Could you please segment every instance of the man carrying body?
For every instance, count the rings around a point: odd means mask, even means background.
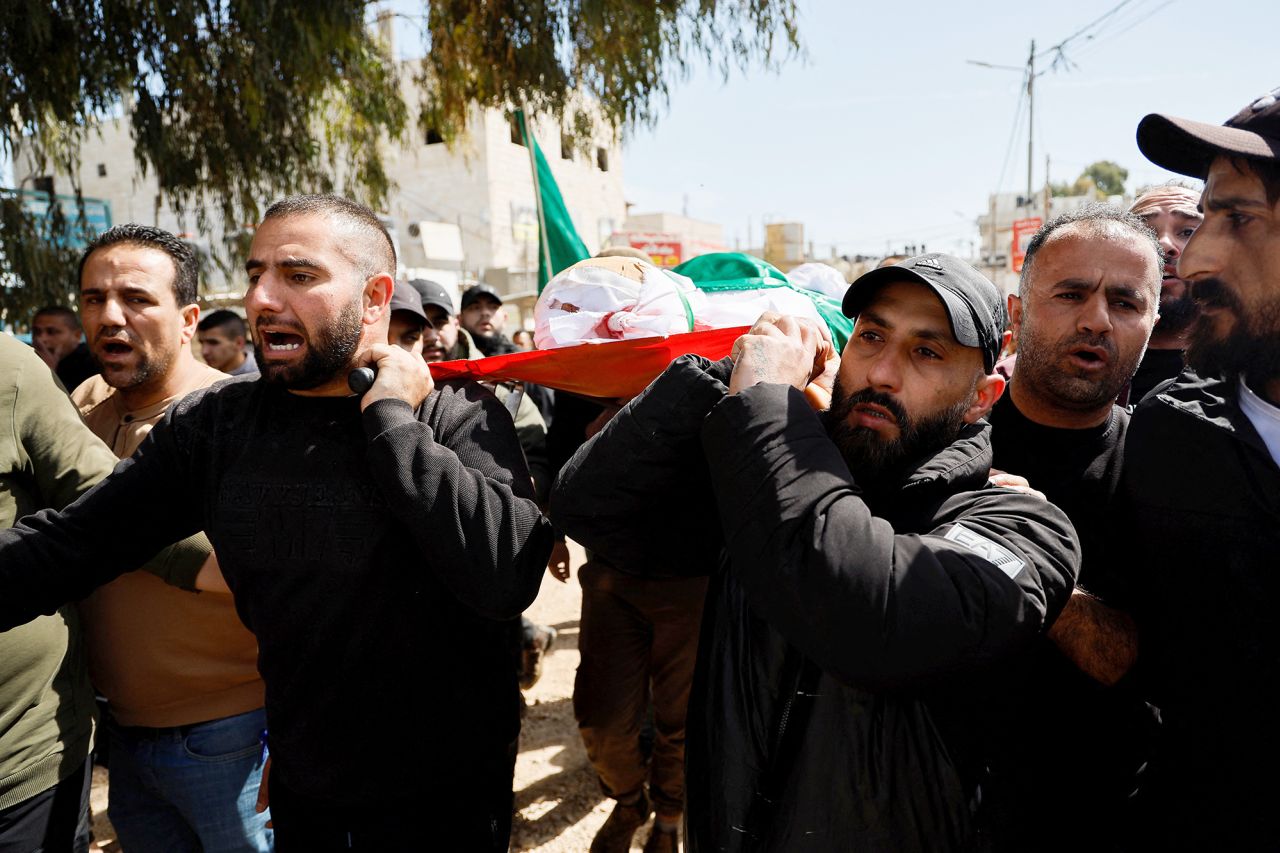
[[[1185,351],[1189,332],[1196,318],[1197,310],[1189,284],[1177,276],[1177,262],[1188,241],[1203,218],[1197,209],[1199,192],[1177,181],[1148,189],[1137,197],[1130,208],[1130,212],[1142,219],[1156,233],[1165,257],[1158,319],[1151,335],[1147,350],[1132,379],[1128,399],[1131,404],[1137,404],[1157,385],[1177,376],[1185,365]]]
[[[134,456],[68,512],[36,515],[0,535],[0,625],[12,625],[88,591],[171,541],[203,528],[209,535],[242,620],[258,637],[273,762],[268,785],[279,850],[507,849],[512,799],[510,745],[518,733],[518,692],[498,621],[518,614],[535,596],[550,545],[550,528],[538,512],[510,422],[492,395],[473,384],[433,383],[423,360],[386,343],[395,249],[374,213],[334,196],[298,196],[274,204],[253,236],[246,303],[262,378],[221,383],[176,403]],[[356,366],[376,367],[377,379],[361,399],[350,395],[346,376]],[[441,636],[465,638],[447,655],[430,654]],[[421,678],[412,667],[430,655],[432,679]],[[189,500],[173,499],[179,488],[195,491]],[[109,535],[132,522],[132,536]]]
[[[246,328],[243,320],[233,312],[225,309],[212,312],[200,321],[197,327],[197,338],[200,344],[202,357],[209,366],[228,375],[235,376],[258,373],[258,369],[254,359],[249,358],[246,349]]]
[[[1107,601],[1122,593],[1105,537],[1120,476],[1129,414],[1114,402],[1139,363],[1155,320],[1161,285],[1162,254],[1155,237],[1139,217],[1096,203],[1060,216],[1043,226],[1028,244],[1018,295],[1010,297],[1011,325],[1019,353],[1008,390],[989,414],[995,469],[1024,477],[1070,517],[1081,539],[1082,561],[1076,596],[1097,595]],[[997,847],[1010,850],[1104,850],[1121,843],[1127,802],[1136,785],[1137,772],[1148,757],[1154,723],[1149,707],[1131,691],[1110,688],[1123,672],[1101,668],[1089,677],[1074,666],[1077,608],[1067,607],[1044,639],[1013,664],[1014,672],[993,704],[993,720],[1002,710],[1013,720],[1035,719],[1044,730],[1060,733],[1053,750],[1027,750],[1024,731],[1016,724],[993,725],[996,742],[1004,747],[993,761],[993,800],[999,812]],[[1073,815],[1071,822],[1057,819],[1063,812]]]
[[[767,315],[735,347],[735,358],[713,364],[692,355],[679,359],[573,457],[553,490],[552,513],[567,533],[618,566],[661,566],[665,574],[704,574],[724,556],[709,588],[689,719],[687,824],[690,850],[971,849],[977,837],[976,796],[983,761],[972,735],[980,698],[973,685],[995,662],[1032,644],[1065,603],[1079,562],[1075,536],[1063,513],[1037,497],[987,486],[991,459],[984,417],[1004,388],[993,369],[1004,325],[1004,309],[995,287],[965,263],[945,255],[927,255],[866,274],[851,286],[843,310],[858,320],[839,365],[829,412],[816,415],[801,390],[814,379],[829,388],[837,364],[828,339],[803,321]]]
[[[83,339],[81,324],[74,311],[61,305],[41,308],[32,319],[32,336],[34,348],[43,361],[54,371],[68,392],[75,390],[77,386],[97,372],[97,368]]]
[[[1204,220],[1184,249],[1177,268],[1201,309],[1186,353],[1191,370],[1136,410],[1129,429],[1120,497],[1125,512],[1118,536],[1135,551],[1129,560],[1141,658],[1135,676],[1148,685],[1163,720],[1149,830],[1152,848],[1270,850],[1280,835],[1272,785],[1260,780],[1280,759],[1274,708],[1280,693],[1280,645],[1273,621],[1280,580],[1276,570],[1280,544],[1280,87],[1251,102],[1222,126],[1151,114],[1138,125],[1138,147],[1157,165],[1207,181],[1200,205]]]
[[[264,687],[257,670],[258,643],[240,621],[230,595],[216,592],[198,593],[171,586],[150,572],[130,571],[98,589],[81,604],[93,683],[111,706],[105,725],[110,776],[109,814],[123,846],[130,849],[201,853],[272,850],[272,833],[266,826],[268,815],[254,812],[262,773],[261,734],[265,728]],[[71,395],[87,425],[120,459],[130,457],[175,402],[188,394],[228,377],[195,359],[190,346],[199,315],[196,299],[198,260],[188,245],[162,229],[133,224],[114,227],[91,241],[79,266],[82,321],[101,371]],[[184,566],[198,569],[212,558],[209,540],[199,533],[170,550],[172,574],[184,574]],[[190,487],[184,483],[169,499],[187,501]],[[132,525],[115,536],[133,535]]]

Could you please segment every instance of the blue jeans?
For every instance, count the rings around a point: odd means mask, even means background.
[[[264,710],[259,710],[198,724],[168,728],[123,727],[108,719],[104,727],[110,740],[108,814],[124,850],[134,853],[268,853],[274,849],[273,832],[265,826],[270,813],[254,813],[263,764],[263,751],[260,736],[266,725]]]

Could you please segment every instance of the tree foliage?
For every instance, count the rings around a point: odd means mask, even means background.
[[[655,120],[671,86],[696,63],[710,63],[723,73],[758,62],[769,67],[798,50],[796,0],[423,0],[425,57],[414,73],[422,102],[406,104],[401,71],[369,23],[377,9],[366,0],[58,0],[7,0],[0,7],[0,143],[10,157],[20,145],[41,170],[50,167],[70,178],[77,200],[79,147],[102,118],[127,115],[140,170],[156,175],[164,201],[207,233],[212,222],[255,222],[265,202],[288,193],[337,191],[380,207],[392,190],[384,167],[382,143],[400,141],[416,111],[418,124],[452,142],[464,134],[471,105],[554,113],[583,133],[586,121],[578,92],[598,101],[598,114],[615,131]],[[53,218],[32,216],[11,196],[0,197],[3,306],[13,317],[39,303],[66,300],[74,284],[74,253],[62,249],[70,234],[39,250],[55,226],[75,227],[79,210],[58,210]]]
[[[1067,196],[1090,195],[1100,198],[1124,194],[1124,184],[1128,177],[1128,170],[1113,162],[1104,160],[1094,162],[1087,166],[1073,183],[1050,183],[1052,196]]]

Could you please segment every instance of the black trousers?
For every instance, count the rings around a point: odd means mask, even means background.
[[[269,798],[277,853],[328,853],[332,851],[359,851],[363,853],[399,853],[403,851],[475,851],[479,853],[506,853],[509,846],[513,806],[512,788],[517,741],[486,756],[480,748],[468,755],[465,764],[422,769],[421,783],[369,806],[353,808],[311,798],[296,791],[272,770],[269,781]],[[352,779],[353,789],[374,780]]]
[[[58,784],[21,802],[0,811],[0,853],[86,853],[89,844],[88,821],[88,806],[91,781],[90,762],[86,761],[79,768]]]

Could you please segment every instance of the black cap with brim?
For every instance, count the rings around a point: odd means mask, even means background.
[[[855,317],[866,307],[880,287],[889,283],[905,281],[917,282],[930,288],[941,300],[949,320],[955,340],[962,345],[980,349],[987,372],[992,372],[1002,346],[1006,319],[1003,299],[998,289],[988,279],[966,262],[952,256],[940,253],[930,253],[905,260],[901,263],[872,270],[859,277],[850,286],[843,299],[842,310],[846,316]]]
[[[418,293],[424,306],[431,305],[441,308],[447,314],[451,316],[454,312],[453,303],[448,291],[443,286],[436,282],[424,279],[413,279],[408,282]]]
[[[425,322],[429,322],[424,310],[420,296],[416,289],[405,284],[397,284],[393,290],[389,308],[392,312],[401,311],[408,311]]]
[[[461,297],[461,309],[465,309],[482,297],[487,297],[493,300],[499,305],[503,305],[503,300],[494,287],[488,284],[480,283],[467,288],[463,293]]]
[[[1254,101],[1222,125],[1212,124],[1159,114],[1148,114],[1138,125],[1137,142],[1142,153],[1155,164],[1174,172],[1202,179],[1206,177],[1210,165],[1216,157],[1224,156],[1273,161],[1280,161],[1280,87]]]

